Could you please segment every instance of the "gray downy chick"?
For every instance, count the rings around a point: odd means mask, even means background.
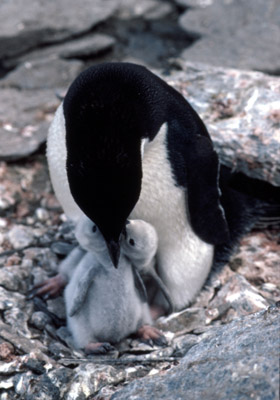
[[[135,254],[127,249],[125,254],[121,247],[120,261],[117,270],[113,265],[108,253],[106,242],[97,227],[85,216],[79,222],[75,232],[81,246],[87,251],[74,270],[70,281],[65,290],[65,298],[68,328],[73,337],[74,345],[78,348],[82,348],[89,352],[96,352],[102,348],[108,351],[108,343],[116,343],[133,333],[137,332],[141,327],[152,324],[152,320],[147,302],[144,302],[135,286],[135,281],[132,264],[136,259]],[[143,249],[143,259],[150,260],[154,257],[157,247],[157,240],[152,239],[152,245]],[[142,229],[134,235],[136,243],[143,241],[143,237],[149,234],[149,224],[142,225]],[[148,327],[153,330],[151,338],[156,339],[163,336],[154,327]],[[144,332],[143,337],[147,338]],[[138,222],[135,226],[137,229]]]
[[[122,244],[122,248],[125,255],[131,260],[133,267],[135,267],[135,274],[139,273],[141,277],[151,277],[159,290],[160,289],[168,305],[168,313],[173,313],[174,308],[168,289],[159,276],[155,269],[156,261],[154,249],[157,249],[158,241],[158,237],[155,228],[150,224],[142,220],[137,219],[133,220],[127,220],[125,239]]]

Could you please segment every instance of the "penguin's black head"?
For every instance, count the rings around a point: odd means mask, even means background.
[[[98,227],[106,240],[113,263],[117,266],[119,255],[119,245],[120,235],[125,226],[126,220],[133,209],[140,196],[142,175],[141,160],[141,139],[154,136],[162,123],[156,112],[151,113],[154,94],[150,91],[147,99],[147,88],[143,87],[143,82],[147,83],[147,79],[143,79],[143,74],[150,74],[145,68],[129,64],[113,63],[95,66],[83,72],[72,84],[64,100],[64,112],[66,128],[67,172],[71,192],[76,202],[83,211]]]

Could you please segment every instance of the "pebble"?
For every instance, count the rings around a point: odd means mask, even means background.
[[[43,222],[48,220],[49,218],[49,214],[47,210],[43,208],[37,208],[35,212],[36,217],[39,221],[43,221]]]
[[[7,362],[11,361],[14,355],[14,348],[12,344],[8,342],[4,342],[0,344],[0,360],[5,360],[5,362]]]
[[[51,319],[48,315],[41,311],[37,311],[33,313],[29,322],[33,325],[40,330],[43,330],[47,324],[51,323]]]
[[[8,234],[8,238],[10,242],[14,249],[20,249],[29,246],[33,243],[34,239],[33,231],[32,228],[22,225],[14,225]]]

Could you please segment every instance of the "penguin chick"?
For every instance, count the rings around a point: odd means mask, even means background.
[[[94,353],[110,349],[109,343],[116,343],[132,333],[138,332],[141,337],[146,339],[147,335],[155,342],[160,341],[164,342],[162,334],[154,327],[150,327],[152,320],[147,302],[143,302],[135,286],[133,270],[130,258],[130,252],[126,251],[127,257],[121,249],[118,269],[113,268],[111,259],[108,253],[106,243],[100,231],[86,216],[79,223],[75,234],[79,236],[83,229],[82,242],[88,251],[81,260],[74,271],[69,283],[66,287],[64,294],[65,299],[68,328],[72,335],[75,347],[84,349],[88,352]],[[156,240],[153,245],[143,250],[145,259],[151,259],[156,251]],[[136,244],[138,239],[138,234],[134,234]],[[141,235],[146,233],[142,228]]]
[[[124,254],[129,258],[133,265],[142,277],[151,277],[164,296],[168,304],[168,313],[171,313],[175,310],[168,290],[166,286],[157,273],[155,267],[155,253],[158,243],[158,237],[155,228],[150,224],[142,220],[129,220],[126,225],[126,231],[122,247]]]
[[[59,265],[58,270],[59,273],[53,277],[49,278],[42,282],[34,286],[30,298],[37,296],[43,296],[46,300],[50,297],[56,297],[61,294],[67,284],[72,276],[74,271],[79,263],[85,255],[87,251],[93,251],[94,253],[97,243],[91,244],[93,224],[86,216],[80,217],[80,219],[75,228],[75,234],[79,242],[79,246],[75,247]],[[104,248],[104,243],[100,242],[102,249]]]

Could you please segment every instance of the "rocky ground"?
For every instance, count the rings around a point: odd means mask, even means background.
[[[109,356],[89,357],[70,348],[62,297],[53,300],[29,299],[28,292],[32,285],[55,273],[57,265],[74,244],[73,233],[52,191],[47,169],[44,144],[49,123],[68,85],[81,70],[92,63],[114,60],[128,60],[146,64],[184,94],[206,122],[222,161],[231,168],[280,187],[280,101],[279,59],[274,42],[279,36],[279,6],[276,0],[259,1],[245,0],[238,2],[222,0],[179,0],[173,1],[145,0],[138,4],[132,0],[81,0],[78,5],[72,1],[42,2],[25,1],[24,9],[20,0],[13,0],[0,5],[0,55],[1,59],[0,160],[0,399],[163,399],[278,399],[279,375],[278,360],[279,350],[280,250],[279,226],[269,226],[268,221],[245,236],[229,263],[220,270],[214,271],[195,302],[190,308],[157,321],[157,325],[166,335],[169,344],[164,348],[152,347],[130,338],[121,343]],[[275,76],[241,70],[236,68],[252,69],[271,73]],[[257,32],[260,45],[257,49],[248,45],[253,43]],[[210,62],[212,68],[199,62]]]

